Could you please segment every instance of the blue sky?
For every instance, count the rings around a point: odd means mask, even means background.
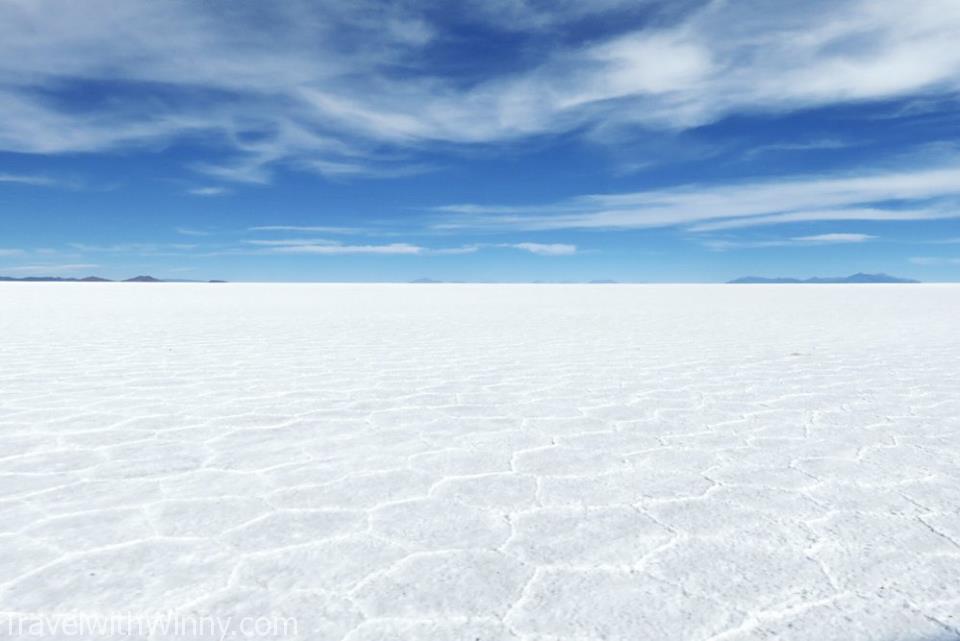
[[[400,281],[421,278],[471,281],[590,280],[714,282],[748,274],[802,276],[881,271],[926,280],[960,280],[960,8],[956,0],[704,1],[606,0],[318,1],[248,2],[3,0],[0,4],[0,275],[128,276],[239,280]]]

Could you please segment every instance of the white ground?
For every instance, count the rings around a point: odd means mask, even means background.
[[[40,614],[181,613],[298,617],[298,638],[324,641],[679,640],[943,641],[960,637],[960,286],[500,286],[29,284],[0,284],[0,622]]]

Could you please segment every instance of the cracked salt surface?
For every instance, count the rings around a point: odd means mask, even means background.
[[[370,641],[710,640],[943,641],[960,638],[960,294],[958,286],[784,286],[162,285],[0,284],[0,638],[19,638],[4,622],[39,615],[182,612],[189,615],[296,617],[287,639]]]

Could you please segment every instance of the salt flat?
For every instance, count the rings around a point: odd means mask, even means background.
[[[696,286],[15,284],[0,286],[0,622],[42,614],[172,611],[226,616],[283,614],[299,621],[293,638],[348,641],[745,640],[942,641],[960,636],[960,286]],[[0,639],[19,635],[0,625]]]

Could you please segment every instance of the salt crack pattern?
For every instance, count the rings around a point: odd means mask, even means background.
[[[303,640],[373,641],[690,639],[699,641],[960,639],[960,471],[960,286],[734,287],[730,286],[0,285],[0,621],[26,613],[178,612],[227,616],[292,615]]]

